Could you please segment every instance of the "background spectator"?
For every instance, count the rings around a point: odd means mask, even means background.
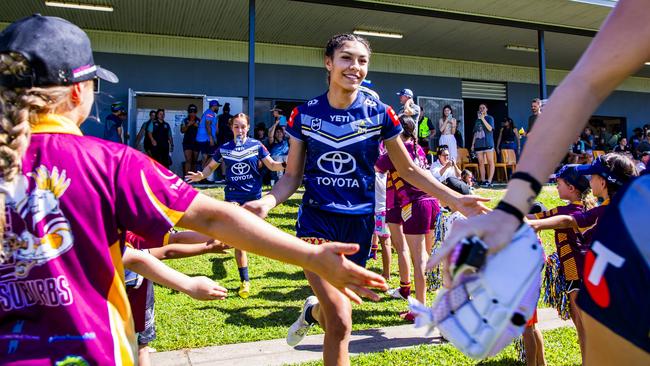
[[[188,107],[188,116],[184,119],[180,128],[181,133],[184,134],[182,143],[185,160],[183,167],[183,177],[187,175],[188,171],[192,171],[196,170],[196,164],[198,157],[199,150],[197,146],[196,138],[198,127],[200,121],[197,116],[198,111],[198,107],[191,103]]]
[[[227,102],[223,104],[222,114],[218,115],[217,120],[217,134],[216,143],[218,147],[230,141],[234,140],[234,136],[230,122],[233,117],[230,113],[231,109],[230,107],[230,103]],[[221,176],[218,180],[220,182],[225,179],[226,175],[226,164],[221,164],[218,171]]]
[[[586,127],[580,137],[581,139],[584,143],[584,149],[586,154],[593,154],[593,151],[595,147],[595,140],[592,131],[590,127]]]
[[[254,133],[254,138],[259,141],[268,148],[269,148],[269,142],[267,136],[267,130],[264,124],[265,123],[258,123],[255,128]]]
[[[111,105],[111,113],[105,118],[103,139],[115,142],[123,143],[122,137],[123,135],[122,122],[123,120],[118,116],[125,111],[123,106],[121,102],[116,102]]]
[[[152,124],[152,128],[151,132],[148,132],[149,137],[153,139],[153,155],[152,157],[162,165],[168,168],[170,167],[172,163],[170,153],[173,149],[173,143],[171,129],[170,125],[164,120],[165,114],[164,109],[158,109],[156,113],[157,117],[155,121]]]
[[[614,147],[613,151],[615,152],[622,153],[628,153],[631,151],[629,146],[625,137],[621,137],[618,142],[618,144]]]
[[[233,140],[234,136],[232,129],[230,125],[230,121],[233,116],[230,113],[230,103],[225,103],[223,107],[222,114],[218,115],[217,128],[217,146],[221,146],[223,144]],[[222,164],[224,170],[226,165]]]
[[[650,151],[643,151],[639,156],[639,160],[636,165],[637,170],[639,173],[644,170],[647,169],[648,164],[650,161]]]
[[[439,141],[440,146],[446,145],[448,149],[449,157],[452,161],[457,161],[457,149],[455,135],[457,127],[457,122],[452,113],[452,109],[450,105],[445,105],[443,108],[442,115],[438,122],[438,126],[441,134]]]
[[[204,166],[208,163],[212,155],[216,150],[218,146],[215,138],[215,134],[213,130],[217,130],[217,114],[220,104],[217,100],[211,100],[209,103],[209,108],[205,110],[202,116],[198,127],[196,139],[198,148],[202,156]]]
[[[506,117],[500,129],[498,134],[497,145],[497,151],[499,154],[501,149],[509,149],[514,150],[518,159],[521,150],[520,146],[520,142],[518,130],[514,125],[514,121],[510,117]]]
[[[412,117],[414,121],[419,121],[420,116],[421,112],[420,113],[420,108],[413,100],[414,93],[409,89],[403,89],[397,93],[401,106],[399,114],[406,114]],[[412,113],[406,113],[408,108],[412,109]]]
[[[640,141],[636,149],[637,156],[640,156],[642,152],[649,151],[650,151],[650,131],[647,131],[645,135],[645,139]]]
[[[473,131],[473,137],[471,150],[475,151],[477,155],[479,167],[479,177],[483,186],[488,187],[492,187],[492,181],[495,169],[494,152],[494,140],[493,136],[494,124],[494,118],[486,113],[488,110],[486,104],[480,104]],[[488,165],[486,173],[486,164]]]
[[[278,125],[284,128],[287,124],[287,120],[286,117],[282,114],[283,110],[277,106],[274,106],[274,108],[270,110],[272,112],[274,120],[274,124],[280,124]]]
[[[536,98],[531,101],[531,110],[532,114],[528,117],[528,128],[527,133],[530,133],[538,117],[541,113],[542,102],[540,98]]]
[[[585,151],[585,145],[583,140],[579,136],[575,142],[570,148],[568,160],[570,164],[579,164],[586,163],[588,160],[587,155]]]
[[[139,149],[142,141],[144,140],[144,151],[148,156],[152,157],[152,141],[147,134],[151,125],[156,118],[156,111],[152,109],[149,113],[149,120],[143,123],[136,137],[136,149]]]
[[[437,151],[438,160],[437,160],[431,165],[430,170],[432,174],[438,181],[443,182],[449,177],[453,177],[460,178],[461,171],[456,164],[455,160],[452,159],[448,146],[444,145],[440,145]]]
[[[631,151],[636,152],[638,146],[642,141],[644,137],[643,130],[643,129],[638,127],[633,130],[633,135],[630,140],[630,147]]]
[[[268,144],[268,149],[271,157],[274,161],[286,163],[289,149],[289,143],[283,127],[280,125],[281,121],[276,121],[269,131]],[[271,186],[283,175],[283,171],[271,171]]]

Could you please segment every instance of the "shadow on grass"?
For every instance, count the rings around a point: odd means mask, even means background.
[[[212,279],[222,279],[227,277],[227,272],[225,267],[224,262],[230,259],[231,257],[229,256],[227,257],[214,257],[209,259],[212,263]]]
[[[305,278],[303,270],[299,270],[294,272],[289,272],[271,271],[267,272],[262,276],[259,277],[268,278],[280,279],[291,280],[304,280]]]
[[[382,329],[367,329],[369,330],[354,331],[352,335],[360,335],[366,338],[351,341],[349,345],[349,349],[351,353],[373,353],[396,348],[417,346],[418,345],[440,344],[444,341],[438,337],[410,337],[398,338],[400,337],[387,338]],[[303,351],[322,352],[323,348],[322,345],[307,345],[299,346],[294,349]]]
[[[304,300],[313,293],[310,287],[306,286],[302,288],[298,288],[294,290],[289,292],[285,292],[264,290],[255,295],[256,296],[268,301],[289,301]]]
[[[508,358],[497,360],[488,360],[482,361],[477,363],[477,366],[481,365],[482,366],[517,366],[524,365],[524,363],[523,363],[518,360],[510,357]]]

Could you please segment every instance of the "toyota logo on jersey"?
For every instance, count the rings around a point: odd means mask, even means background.
[[[236,175],[242,175],[247,174],[250,170],[250,166],[246,163],[241,162],[234,164],[231,168],[231,172]]]
[[[340,151],[332,151],[321,155],[317,162],[318,167],[323,171],[335,175],[345,175],[351,173],[356,170],[356,161],[353,156],[346,152]]]

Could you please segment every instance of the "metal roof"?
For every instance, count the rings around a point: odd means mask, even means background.
[[[399,33],[404,35],[404,39],[369,38],[374,51],[381,53],[464,60],[533,67],[537,65],[537,54],[507,50],[505,44],[537,47],[536,31],[525,29],[371,10],[287,0],[257,0],[256,40],[263,43],[318,47],[322,47],[331,35],[361,29]],[[36,12],[63,17],[85,29],[215,39],[246,41],[248,36],[248,0],[75,0],[79,3],[114,6],[114,12],[102,12],[46,7],[43,0],[3,0],[0,4],[0,21],[9,22]],[[372,0],[365,3],[447,11],[457,14],[476,15],[502,19],[596,31],[611,9],[567,0]],[[554,69],[571,69],[592,39],[588,37],[546,32],[547,67]],[[650,67],[645,67],[637,76],[650,77]]]

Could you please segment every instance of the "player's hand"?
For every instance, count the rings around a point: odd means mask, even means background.
[[[203,173],[201,172],[191,172],[191,171],[183,178],[188,182],[196,182],[200,181],[204,179]]]
[[[485,215],[482,215],[454,222],[452,230],[440,249],[430,258],[427,264],[427,269],[432,269],[444,260],[445,263],[443,274],[445,284],[451,284],[450,275],[446,269],[449,268],[446,262],[450,253],[461,240],[473,236],[477,236],[486,243],[490,252],[495,252],[501,249],[511,242],[513,235],[520,225],[519,221],[515,217],[500,210],[495,210]]]
[[[214,140],[212,139],[210,139],[209,144],[210,142],[210,146],[214,146]]]
[[[492,211],[484,205],[483,202],[487,202],[491,199],[473,195],[464,195],[457,198],[455,202],[449,203],[453,209],[460,212],[467,217],[474,216],[487,213]]]
[[[248,210],[256,215],[261,218],[266,218],[269,212],[276,205],[265,197],[269,196],[265,196],[260,199],[252,201],[245,203],[242,207]]]
[[[232,247],[221,242],[213,239],[212,241],[206,243],[206,245],[211,253],[220,254],[226,254],[228,249],[231,249]]]
[[[156,140],[152,141],[152,146],[156,147],[157,146],[157,142],[155,141]]]
[[[228,290],[207,277],[201,276],[192,277],[186,293],[193,298],[199,300],[211,300],[224,299],[227,295]]]
[[[338,289],[352,301],[359,304],[362,302],[361,297],[365,297],[377,302],[381,298],[368,288],[375,288],[385,292],[388,288],[386,281],[381,275],[365,269],[348,260],[344,255],[350,255],[356,253],[359,249],[358,244],[348,244],[333,242],[315,246],[316,253],[310,256],[307,269],[317,274]]]

